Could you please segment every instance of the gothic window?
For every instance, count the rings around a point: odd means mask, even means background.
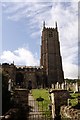
[[[53,37],[53,32],[49,32],[49,37]]]

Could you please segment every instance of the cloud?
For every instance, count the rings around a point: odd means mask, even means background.
[[[39,65],[39,61],[36,54],[35,53],[35,57],[32,52],[25,48],[18,48],[18,49],[12,52],[10,51],[4,51],[0,57],[0,62],[2,63],[6,63],[4,62],[9,63],[10,63],[14,61],[14,62],[16,65],[20,65],[33,66],[38,66]]]
[[[46,1],[42,0],[32,0],[34,1],[30,0],[1,0],[1,2],[34,2],[32,3],[37,2],[66,2],[66,0],[44,0]],[[80,0],[67,0],[67,2],[78,2]]]
[[[58,23],[59,37],[61,52],[63,62],[63,66],[64,74],[65,78],[77,78],[78,76],[78,14],[77,16],[78,12],[78,4],[76,3],[68,3],[70,4],[66,6],[64,3],[55,3],[55,5],[53,5],[51,12],[52,20],[51,18],[48,22],[48,26],[52,26],[53,25],[53,21],[57,21]]]
[[[28,3],[23,2],[21,3],[17,3],[13,2],[15,3],[6,3],[6,8],[4,7],[2,8],[5,8],[4,12],[7,13],[8,17],[8,19],[15,21],[17,21],[24,18],[24,17],[29,19],[30,20],[32,21],[30,22],[36,22],[34,21],[39,22],[40,22],[40,20],[47,17],[47,12],[48,14],[50,13],[46,10],[50,10],[52,6],[51,4],[53,3],[45,3],[47,4],[43,3],[39,2],[41,3],[36,3],[28,2],[30,3],[26,2]]]
[[[9,20],[16,21],[18,21],[22,19],[26,19],[27,22],[27,20],[30,21],[25,23],[29,25],[29,29],[32,30],[34,30],[32,34],[32,37],[36,37],[36,35],[38,36],[41,31],[42,25],[42,21],[46,20],[46,26],[53,26],[54,28],[54,22],[57,21],[58,23],[59,37],[61,52],[63,63],[63,68],[65,76],[65,78],[67,77],[72,78],[70,77],[74,78],[78,76],[78,70],[77,72],[78,64],[77,65],[78,57],[78,3],[73,0],[70,3],[66,2],[63,3],[59,1],[60,2],[46,2],[48,3],[42,2],[42,3],[37,0],[36,1],[35,3],[29,2],[15,3],[5,4],[8,6],[3,8],[5,8],[4,11],[7,15]],[[21,58],[21,60],[17,58],[21,57],[20,53],[18,49],[18,56],[16,56],[17,52],[14,51],[13,53],[11,52],[12,56],[15,56],[16,61],[17,59],[17,64],[21,62],[21,64],[24,60]],[[24,62],[27,65],[28,62]],[[33,59],[31,60],[35,61],[35,59]],[[24,51],[23,53],[25,53]],[[31,64],[32,65],[32,61]],[[36,29],[37,28],[39,29]],[[25,58],[26,60],[26,57]]]
[[[65,76],[67,76],[65,78],[73,79],[71,78],[76,79],[78,78],[78,66],[74,64],[66,62],[67,63],[63,63],[63,69],[65,70],[64,75]]]

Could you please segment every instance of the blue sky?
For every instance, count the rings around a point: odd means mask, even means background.
[[[63,64],[63,67],[65,78],[77,78],[78,74],[78,3],[76,2],[38,2],[38,0],[36,0],[36,2],[32,3],[34,2],[2,2],[2,50],[0,58],[0,62],[6,62],[10,63],[14,61],[15,64],[18,65],[23,65],[32,66],[39,65],[40,55],[41,34],[42,29],[42,25],[43,21],[46,21],[46,27],[55,27],[55,23],[57,20],[58,25],[59,37],[61,52]]]
[[[38,30],[39,32],[39,28],[37,28],[37,23],[35,27],[36,28],[30,28],[29,21],[30,20],[26,18],[22,18],[16,21],[14,20],[8,20],[7,17],[8,14],[5,13],[3,9],[3,13],[2,20],[3,20],[2,25],[2,29],[3,31],[1,32],[5,33],[3,35],[3,50],[9,50],[13,51],[18,48],[27,47],[34,53],[36,52],[36,48],[38,53],[39,53],[40,41],[40,34],[36,36],[32,36],[33,32]],[[38,58],[40,56],[39,54]]]

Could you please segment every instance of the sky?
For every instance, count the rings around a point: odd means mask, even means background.
[[[61,52],[62,60],[64,75],[65,78],[76,79],[78,78],[78,2],[75,2],[75,0],[70,0],[66,2],[66,0],[64,1],[54,2],[56,1],[46,2],[40,2],[40,0],[36,0],[33,2],[28,1],[24,0],[23,1],[22,3],[22,0],[10,0],[12,1],[2,0],[4,1],[0,3],[2,7],[1,6],[0,12],[1,10],[0,14],[2,13],[1,17],[2,19],[2,25],[0,22],[0,26],[2,26],[2,39],[0,47],[0,63],[12,63],[14,60],[14,64],[17,65],[35,66],[39,66],[40,64],[40,52],[41,38],[41,34],[43,27],[43,21],[45,21],[46,25],[46,27],[50,27],[55,28],[55,23],[57,20],[59,34],[60,48]]]

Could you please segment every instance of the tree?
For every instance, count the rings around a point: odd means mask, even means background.
[[[10,106],[10,99],[11,95],[9,91],[8,90],[8,86],[9,74],[8,73],[4,71],[2,74],[2,114],[6,114],[4,113],[7,112],[9,110]]]

